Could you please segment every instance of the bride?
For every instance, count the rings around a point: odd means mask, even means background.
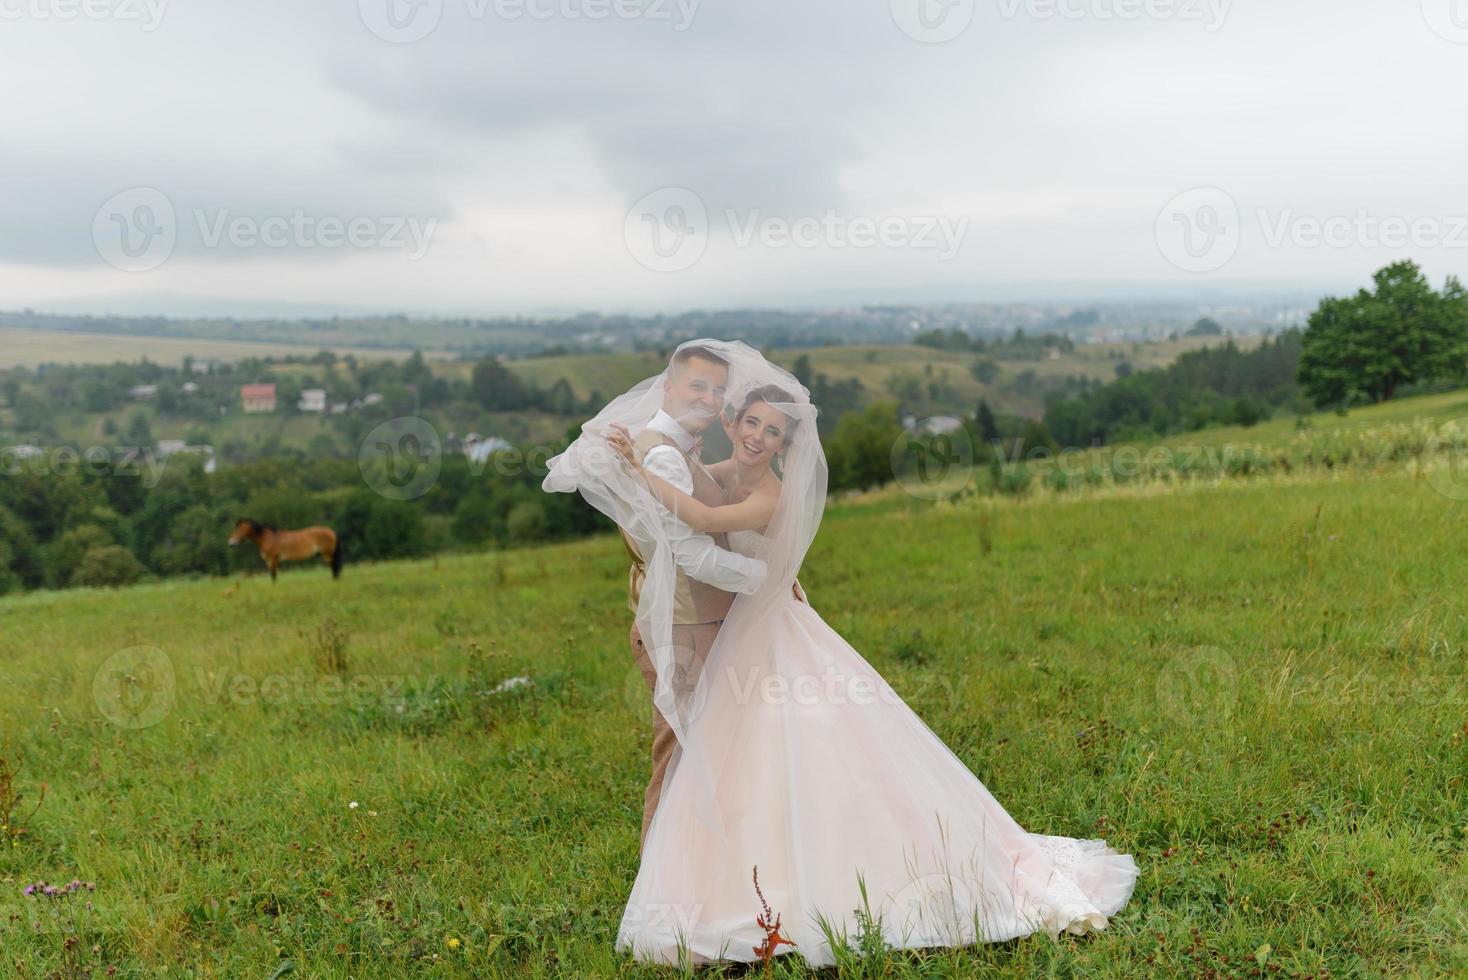
[[[709,466],[728,503],[707,506],[661,478],[635,468],[630,427],[649,417],[666,378],[650,379],[607,407],[551,468],[578,463],[577,488],[619,523],[659,537],[655,508],[671,510],[694,531],[726,534],[729,549],[767,563],[767,576],[756,592],[736,597],[697,678],[679,674],[664,610],[649,585],[672,568],[665,540],[649,565],[637,622],[659,668],[654,700],[679,736],[615,944],[641,960],[683,965],[797,953],[814,967],[834,964],[833,946],[854,947],[862,931],[898,948],[969,945],[1035,934],[1101,930],[1130,897],[1137,873],[1136,862],[1099,841],[1028,833],[860,655],[801,598],[795,578],[825,504],[826,466],[808,393],[794,378],[740,342],[692,341],[719,350],[731,363],[724,425],[733,447],[731,458]],[[597,458],[596,439],[612,450]]]

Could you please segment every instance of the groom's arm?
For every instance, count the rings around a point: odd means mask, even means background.
[[[765,563],[718,547],[711,536],[693,530],[669,510],[664,509],[664,526],[671,542],[676,563],[692,578],[728,592],[751,593],[758,590],[768,572]],[[641,465],[645,471],[661,478],[691,496],[693,492],[692,478],[686,460],[680,452],[669,446],[661,445],[648,450]]]

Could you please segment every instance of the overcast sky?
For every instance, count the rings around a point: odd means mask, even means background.
[[[1460,108],[1468,74],[1468,2],[1460,0],[300,0],[0,0],[0,309],[242,314],[294,310],[484,314],[1067,296],[1170,290],[1350,288],[1396,257],[1416,257],[1436,279],[1468,269],[1468,133]]]

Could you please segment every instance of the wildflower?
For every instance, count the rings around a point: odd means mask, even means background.
[[[359,807],[359,802],[354,800],[349,803],[349,808],[354,810]]]
[[[458,949],[461,945],[461,939],[452,936],[447,938],[447,946],[451,949]]]

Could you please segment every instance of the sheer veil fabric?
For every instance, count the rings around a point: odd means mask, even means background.
[[[860,655],[808,605],[793,598],[792,584],[818,528],[826,500],[827,469],[808,392],[795,378],[740,342],[697,340],[730,362],[727,403],[741,407],[748,392],[774,384],[789,400],[768,403],[790,417],[787,448],[777,470],[782,485],[774,516],[762,533],[735,532],[730,547],[767,562],[768,574],[757,591],[736,597],[697,679],[675,676],[672,621],[674,562],[660,505],[636,472],[618,458],[603,437],[615,421],[638,433],[661,407],[667,372],[641,383],[603,408],[565,452],[551,460],[545,490],[580,493],[638,541],[647,567],[635,620],[658,673],[653,702],[679,737],[615,943],[641,960],[677,964],[756,959],[767,932],[755,920],[763,910],[752,879],[757,866],[760,891],[793,945],[777,948],[820,967],[835,962],[834,945],[852,945],[860,930],[876,931],[893,947],[958,946],[1043,932],[1053,935],[1099,930],[1130,898],[1137,872],[1134,860],[1101,842],[1027,833]]]

